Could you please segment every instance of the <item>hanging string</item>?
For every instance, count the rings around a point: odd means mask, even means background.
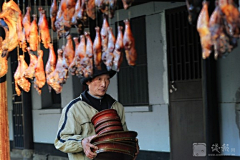
[[[51,26],[51,39],[53,45],[53,30],[52,26],[54,26],[54,22]],[[52,0],[52,4],[53,2],[53,0]],[[52,21],[51,22],[52,24]]]
[[[37,7],[36,0],[34,0],[34,12],[37,16]]]
[[[95,9],[96,13],[95,11],[96,15],[96,26],[98,26],[98,10],[96,5]]]
[[[117,4],[117,26],[120,26],[120,23],[119,20],[120,22],[119,17],[119,8]]]
[[[23,0],[23,15],[25,15],[25,8],[26,10],[25,5],[25,0]]]

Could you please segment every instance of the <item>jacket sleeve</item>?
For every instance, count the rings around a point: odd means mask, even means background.
[[[115,108],[117,111],[121,120],[121,121],[123,128],[124,131],[128,131],[128,130],[125,117],[125,113],[123,105],[121,103],[117,102],[116,108]]]
[[[81,134],[81,127],[79,123],[75,120],[74,115],[71,111],[69,107],[66,106],[63,110],[59,123],[59,125],[58,129],[57,136],[54,143],[55,147],[61,151],[67,153],[74,153],[81,152],[83,151],[82,147],[81,142],[84,137]]]

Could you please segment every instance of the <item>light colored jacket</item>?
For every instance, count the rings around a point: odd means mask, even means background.
[[[61,117],[59,123],[57,135],[54,144],[56,148],[63,152],[68,153],[68,156],[69,160],[90,160],[89,158],[85,156],[81,143],[82,139],[96,134],[95,131],[93,124],[91,123],[91,119],[98,111],[94,108],[85,102],[81,100],[81,96],[71,101],[67,106],[63,108]],[[127,130],[127,126],[126,126],[124,110],[123,105],[116,101],[112,104],[111,108],[116,110],[121,120],[121,122],[125,131]]]

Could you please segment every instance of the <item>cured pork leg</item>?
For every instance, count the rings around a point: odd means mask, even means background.
[[[43,56],[43,52],[42,50],[38,50],[38,58],[37,62],[35,66],[35,72],[34,87],[37,91],[40,95],[41,93],[41,88],[45,85],[46,79],[44,69]]]
[[[39,40],[38,42],[39,39],[38,34],[37,17],[34,13],[33,18],[33,20],[31,24],[30,32],[29,33],[29,45],[31,50],[33,51],[37,51],[38,44]]]
[[[201,44],[202,48],[202,55],[203,59],[205,59],[210,56],[212,44],[211,39],[211,34],[209,28],[209,19],[208,6],[208,2],[204,1],[203,3],[203,7],[198,18],[197,25],[197,29],[199,33],[200,37]]]
[[[102,53],[102,60],[106,66],[108,70],[112,70],[111,69],[113,65],[113,54],[115,46],[115,44],[116,40],[111,27],[109,27],[108,30],[108,47],[106,51]]]
[[[132,33],[129,20],[124,20],[125,25],[125,29],[124,33],[123,42],[126,55],[126,60],[127,58],[128,63],[130,66],[134,66],[136,62],[137,57],[137,53],[135,47],[135,40]]]
[[[57,4],[57,0],[53,0],[53,1],[50,8],[50,13],[51,23],[52,29],[55,33],[56,30],[55,23],[57,15],[58,8]]]
[[[23,19],[23,23],[22,21],[25,33],[25,36],[27,40],[28,43],[29,41],[29,36],[31,25],[31,16],[30,18],[31,7],[27,7],[26,10],[27,10],[25,15]]]
[[[78,37],[74,37],[73,39],[75,44],[75,55],[73,60],[68,69],[71,74],[73,75],[77,74],[75,73],[77,68],[77,63],[80,63],[80,60],[79,62],[76,60],[81,59],[77,57],[79,57],[79,55],[77,51],[78,46],[80,45],[79,40],[79,38]]]
[[[61,49],[63,49],[63,60],[62,64],[63,62],[63,67],[67,69],[68,69],[74,58],[75,54],[74,47],[73,49],[73,44],[72,40],[71,35],[68,35],[67,37],[67,41],[66,46],[65,46]]]
[[[98,27],[95,28],[96,32],[96,35],[94,40],[93,49],[94,64],[97,69],[100,70],[101,70],[101,65],[102,49],[101,41],[100,28]]]
[[[24,72],[28,67],[27,63],[25,62],[24,57],[23,55],[20,55],[18,61],[18,66],[16,71],[14,75],[15,84],[15,89],[17,93],[17,94],[19,97],[21,93],[18,87],[19,85],[25,92],[29,92],[31,83],[24,77]],[[17,83],[18,86],[16,86]]]
[[[27,47],[28,52],[30,59],[30,63],[28,67],[24,72],[24,76],[27,78],[33,79],[35,76],[35,66],[38,60],[37,56],[35,55],[34,54],[30,49],[30,47]]]
[[[123,59],[123,54],[122,52],[124,48],[123,41],[123,35],[122,28],[124,27],[118,26],[118,34],[117,39],[115,44],[115,48],[113,54],[114,58],[113,62],[114,70],[119,71],[119,69]]]
[[[49,33],[48,22],[46,16],[45,10],[41,10],[40,13],[41,11],[40,18],[38,24],[40,34],[40,38],[45,48],[48,49],[48,45],[51,41],[50,32]]]

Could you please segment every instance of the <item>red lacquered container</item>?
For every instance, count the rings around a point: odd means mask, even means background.
[[[113,126],[121,126],[121,128],[122,128],[122,123],[119,121],[108,121],[106,122],[105,122],[98,126],[95,130],[97,134],[102,130],[108,127]],[[122,130],[124,129],[122,129],[120,129]]]

